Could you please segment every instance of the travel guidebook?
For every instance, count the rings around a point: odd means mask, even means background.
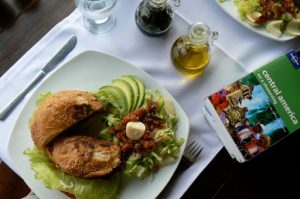
[[[274,144],[295,131],[300,128],[300,53],[292,50],[244,77],[214,93],[204,99],[205,105],[203,109],[207,119],[232,157],[240,162],[244,162],[256,156],[270,147]]]

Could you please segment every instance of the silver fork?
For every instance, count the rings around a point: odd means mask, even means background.
[[[194,140],[186,147],[183,153],[182,159],[181,160],[176,171],[179,169],[182,171],[184,171],[190,167],[197,159],[203,150],[203,147],[198,143]]]
[[[183,155],[177,168],[175,172],[167,186],[164,189],[158,196],[156,199],[162,199],[166,198],[167,195],[169,190],[172,188],[172,185],[177,178],[194,163],[197,159],[203,150],[203,148],[200,144],[195,141],[192,141],[185,149],[183,153]]]

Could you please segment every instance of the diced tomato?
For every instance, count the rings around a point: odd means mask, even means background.
[[[148,99],[146,108],[139,108],[130,113],[123,117],[116,126],[109,128],[109,132],[114,135],[115,135],[118,140],[122,143],[122,150],[125,154],[123,155],[128,158],[132,153],[139,154],[142,156],[148,156],[151,151],[155,149],[156,145],[153,134],[151,133],[155,130],[165,128],[165,121],[155,116],[155,112],[157,111],[159,106],[157,102],[154,102]],[[139,121],[145,124],[146,130],[143,136],[138,140],[133,141],[128,139],[126,135],[126,124],[131,121]]]

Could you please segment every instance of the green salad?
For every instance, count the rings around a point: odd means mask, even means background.
[[[28,156],[35,174],[36,179],[41,180],[49,189],[57,189],[65,192],[72,193],[78,198],[117,198],[120,188],[120,181],[122,177],[127,176],[134,177],[142,179],[147,176],[152,175],[162,167],[167,164],[174,163],[179,156],[180,152],[180,147],[185,140],[176,137],[176,130],[178,120],[173,103],[170,99],[166,99],[158,90],[153,90],[145,88],[144,84],[138,77],[130,75],[124,75],[117,79],[113,80],[111,84],[104,86],[97,90],[89,92],[102,102],[104,113],[102,119],[98,121],[102,127],[100,131],[92,135],[98,138],[116,143],[121,147],[122,155],[122,163],[119,171],[115,172],[107,178],[85,179],[71,176],[61,171],[41,150],[34,148],[25,150],[24,154]],[[36,100],[37,107],[39,105],[51,95],[50,91],[40,95]]]
[[[172,102],[164,98],[162,94],[158,90],[154,91],[149,89],[145,89],[142,81],[135,76],[122,76],[121,78],[112,81],[112,85],[102,87],[97,91],[93,92],[96,97],[110,107],[112,106],[119,111],[112,110],[108,112],[106,119],[107,121],[107,127],[100,132],[100,137],[104,139],[111,140],[122,146],[122,150],[126,157],[125,160],[123,173],[124,175],[135,176],[141,178],[154,173],[157,170],[166,163],[175,162],[180,152],[180,147],[184,141],[183,139],[177,139],[175,132],[177,125],[177,117]],[[145,118],[155,120],[155,122],[161,122],[164,127],[155,128],[149,131],[151,138],[142,138],[133,141],[125,138],[124,134],[126,134],[125,124],[131,121],[146,123]],[[151,147],[150,150],[142,147],[144,142],[152,143],[156,146]],[[137,115],[142,114],[144,118],[136,119],[128,119],[128,117]],[[148,106],[154,106],[153,103],[156,106],[154,110],[148,113],[146,110]],[[124,129],[118,130],[121,132],[112,132],[116,126]],[[126,92],[123,94],[118,94],[121,90]],[[113,97],[111,94],[113,90],[114,92]],[[137,149],[139,147],[143,148],[141,150]],[[151,115],[150,118],[146,114]],[[123,126],[119,124],[123,122]]]
[[[233,0],[234,4],[237,6],[237,10],[239,14],[241,19],[246,21],[250,24],[256,26],[260,26],[265,27],[266,31],[277,37],[281,37],[285,32],[287,35],[298,36],[300,35],[300,0]]]

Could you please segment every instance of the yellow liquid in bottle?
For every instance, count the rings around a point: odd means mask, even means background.
[[[171,51],[171,58],[174,65],[184,76],[191,77],[196,77],[201,75],[205,72],[204,71],[210,60],[210,53],[209,48],[206,44],[200,45],[185,44],[184,42],[185,38],[181,37],[181,38],[177,39],[173,45]]]

